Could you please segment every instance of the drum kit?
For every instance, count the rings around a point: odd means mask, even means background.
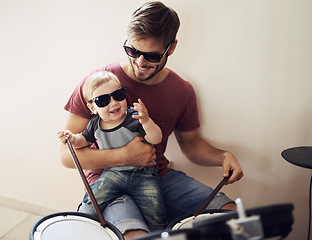
[[[294,208],[293,204],[288,203],[284,204],[279,204],[248,209],[245,211],[243,207],[241,199],[236,199],[237,211],[217,209],[219,210],[207,210],[197,215],[185,216],[170,223],[165,231],[151,233],[147,235],[136,239],[137,240],[255,240],[266,239],[276,237],[283,240],[292,230],[292,225],[294,221],[292,212]]]
[[[283,239],[292,231],[292,225],[294,221],[292,212],[294,208],[292,203],[281,204],[252,208],[245,210],[240,199],[236,199],[237,211],[220,209],[214,210],[204,210],[209,204],[213,198],[227,181],[230,175],[222,180],[194,214],[182,217],[168,224],[167,228],[160,231],[152,232],[143,236],[136,238],[138,240],[251,240],[266,239],[276,237]],[[74,151],[69,141],[65,142],[69,150],[86,188],[99,219],[77,212],[64,212],[48,215],[39,220],[32,228],[30,234],[30,240],[65,240],[73,239],[78,240],[82,239],[103,240],[113,240],[124,239],[120,231],[110,223],[105,221],[88,183]]]
[[[97,219],[93,218],[88,215],[82,213],[76,212],[63,212],[59,213],[48,215],[39,220],[33,227],[31,231],[30,240],[69,240],[73,239],[78,240],[84,240],[88,239],[97,240],[109,239],[114,240],[123,239],[122,235],[117,228],[108,222],[106,222],[106,226],[102,227]]]
[[[30,234],[30,240],[83,240],[87,239],[98,240],[124,240],[123,236],[119,230],[113,225],[105,220],[89,185],[73,148],[69,140],[67,140],[66,144],[82,179],[88,193],[91,199],[91,201],[97,215],[98,219],[92,217],[86,214],[75,212],[64,212],[48,215],[39,220],[32,228]]]

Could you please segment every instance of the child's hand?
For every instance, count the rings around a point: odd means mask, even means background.
[[[69,140],[70,140],[72,144],[74,141],[73,134],[68,130],[61,130],[59,131],[58,132],[58,136],[63,144],[66,144],[66,141]]]
[[[148,111],[141,99],[138,99],[138,103],[134,103],[133,106],[134,104],[134,108],[137,112],[138,110],[138,115],[133,115],[133,118],[138,119],[139,119],[140,123],[143,124],[147,123],[149,120],[149,116]]]

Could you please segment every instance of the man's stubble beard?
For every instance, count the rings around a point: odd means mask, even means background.
[[[166,58],[162,66],[160,68],[160,65],[157,65],[155,71],[151,75],[146,78],[142,78],[138,76],[137,75],[135,71],[135,67],[133,62],[132,62],[130,57],[129,60],[134,76],[138,81],[143,82],[144,82],[152,78],[165,67],[165,64],[166,66],[168,56],[166,56]]]

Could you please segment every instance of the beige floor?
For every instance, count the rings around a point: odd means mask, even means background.
[[[32,226],[39,220],[42,216],[19,210],[4,205],[0,205],[0,239],[3,240],[29,240],[30,238],[30,234]]]

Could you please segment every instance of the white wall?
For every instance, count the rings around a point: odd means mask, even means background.
[[[245,177],[239,182],[223,189],[233,199],[241,196],[246,208],[290,202],[295,205],[295,223],[293,231],[288,239],[302,239],[307,236],[308,220],[308,197],[310,170],[290,165],[280,155],[282,150],[294,146],[311,145],[312,139],[311,114],[312,64],[312,16],[310,12],[312,5],[311,0],[244,0],[205,0],[168,0],[162,1],[172,7],[179,13],[181,24],[176,51],[167,65],[193,84],[198,94],[202,124],[202,135],[217,147],[231,151],[236,155],[245,171]],[[1,195],[63,211],[75,210],[82,197],[83,186],[77,171],[64,168],[59,160],[57,130],[61,128],[66,114],[62,108],[74,87],[84,74],[107,63],[126,59],[122,47],[125,36],[126,23],[132,11],[144,1],[140,0],[106,1],[14,0],[1,0],[0,5],[0,24],[1,114],[0,125],[1,132],[0,171]],[[172,137],[166,154],[174,163],[175,168],[183,170],[213,187],[221,180],[221,168],[198,167],[189,162],[175,150],[178,146]]]

